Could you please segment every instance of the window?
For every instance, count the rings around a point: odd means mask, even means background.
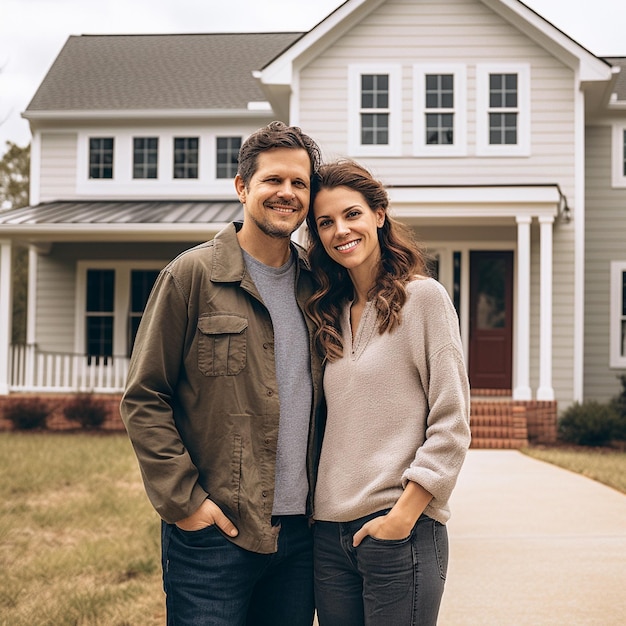
[[[199,141],[196,136],[191,138],[174,138],[174,179],[198,179],[199,148]]]
[[[241,144],[241,137],[217,137],[216,148],[216,178],[221,179],[232,179],[237,175],[238,161],[238,155]]]
[[[86,318],[85,329],[86,337],[85,341],[86,351],[90,362],[94,359],[106,358],[113,356],[114,304],[115,274],[113,270],[107,269],[91,269],[87,271],[86,284]]]
[[[113,179],[113,156],[114,138],[89,138],[89,179]]]
[[[75,349],[77,353],[86,354],[89,365],[111,365],[115,358],[126,357],[130,355],[137,331],[149,295],[161,268],[166,265],[167,261],[135,261],[79,261],[77,268],[77,305],[76,344]]]
[[[622,368],[626,367],[626,261],[611,263],[611,288],[610,299],[611,303],[610,320],[610,367],[618,368]]]
[[[530,91],[529,68],[521,65],[495,66],[478,65],[477,70],[477,154],[485,156],[528,156],[530,148]]]
[[[130,301],[127,346],[127,354],[130,356],[142,315],[150,293],[159,272],[158,270],[138,270],[132,269],[130,275]]]
[[[368,156],[385,155],[399,155],[401,147],[401,121],[400,82],[401,72],[399,66],[372,65],[368,66],[349,66],[349,150],[351,154]]]
[[[361,79],[361,144],[366,145],[389,145],[389,74],[362,74]]]
[[[466,109],[466,70],[464,66],[453,64],[438,64],[434,65],[414,65],[414,105],[415,109],[414,154],[424,156],[458,156],[465,155],[467,150]]]
[[[158,171],[158,137],[152,137],[146,138],[140,137],[133,138],[133,179],[156,179]]]
[[[626,187],[626,127],[622,124],[618,124],[613,127],[612,138],[612,183],[613,187],[622,188]]]

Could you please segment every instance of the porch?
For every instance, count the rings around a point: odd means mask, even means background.
[[[125,357],[99,357],[82,354],[66,354],[40,351],[35,345],[11,345],[10,349],[9,372],[9,387],[10,395],[3,398],[5,404],[25,395],[61,396],[81,392],[106,394],[114,407],[107,428],[124,430],[117,408],[126,380],[129,359]],[[556,442],[557,406],[556,401],[514,399],[510,390],[482,390],[472,391],[471,415],[472,447],[492,449],[517,449],[532,443],[552,443]],[[57,419],[50,423],[50,429],[63,429],[63,424]]]
[[[112,356],[97,356],[82,354],[56,353],[39,350],[36,345],[10,345],[9,350],[9,392],[66,392],[121,393],[124,387],[127,374],[129,361],[128,357]]]

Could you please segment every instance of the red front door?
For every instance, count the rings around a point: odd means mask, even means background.
[[[509,251],[472,251],[470,255],[470,323],[469,374],[471,386],[475,389],[512,389],[513,295],[513,253]]]

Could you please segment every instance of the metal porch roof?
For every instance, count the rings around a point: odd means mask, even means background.
[[[0,233],[3,226],[36,226],[70,224],[197,224],[225,223],[243,219],[243,209],[239,201],[62,201],[43,203],[38,205],[4,211],[0,211]]]

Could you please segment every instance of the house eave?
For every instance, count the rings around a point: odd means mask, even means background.
[[[28,110],[21,113],[21,117],[31,122],[44,121],[61,121],[70,120],[74,121],[99,120],[176,119],[256,119],[270,115],[273,111],[271,105],[265,102],[251,103],[244,109],[131,109],[109,110],[58,110],[36,111]]]
[[[202,241],[212,238],[216,233],[227,226],[226,222],[212,222],[208,224],[191,223],[187,224],[147,224],[143,223],[131,224],[14,224],[2,224],[2,238],[30,243],[45,242],[50,241],[54,242],[137,241],[185,241],[189,242]]]

